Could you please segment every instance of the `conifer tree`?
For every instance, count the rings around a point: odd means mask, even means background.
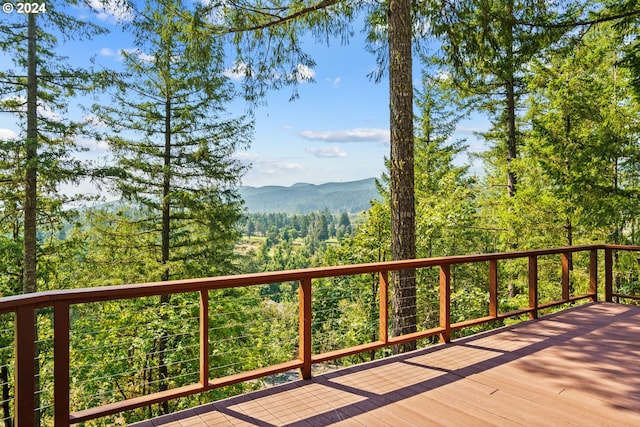
[[[610,23],[603,23],[591,28],[574,44],[562,50],[551,52],[532,66],[530,109],[528,113],[532,129],[525,146],[530,162],[534,162],[542,174],[537,180],[546,184],[556,200],[556,210],[563,232],[561,244],[572,245],[577,240],[593,238],[622,244],[624,230],[633,229],[637,215],[638,179],[637,169],[639,160],[637,138],[639,129],[637,101],[633,99],[631,87],[632,79],[628,69],[620,67],[619,60],[624,45],[619,42]]]
[[[1,225],[10,225],[11,233],[2,232],[3,236],[11,235],[22,242],[23,249],[20,258],[13,260],[14,264],[22,266],[22,292],[38,291],[37,258],[42,252],[37,236],[43,224],[60,224],[59,218],[64,217],[63,204],[71,201],[70,197],[59,194],[59,184],[77,181],[89,175],[86,166],[76,160],[75,153],[83,149],[76,142],[85,130],[83,123],[69,119],[68,108],[72,97],[91,88],[92,74],[86,70],[71,66],[56,53],[57,47],[70,37],[81,39],[104,32],[100,28],[65,13],[65,4],[45,4],[46,11],[39,9],[39,13],[23,14],[5,14],[6,20],[0,23],[0,47],[12,63],[0,68],[0,112],[14,117],[18,135],[0,141],[0,183],[4,195],[2,209],[11,217]],[[48,28],[54,28],[59,35],[55,37]]]
[[[0,228],[0,290],[3,294],[28,293],[44,290],[45,280],[42,260],[56,249],[57,239],[44,241],[43,237],[56,235],[72,212],[64,205],[73,198],[59,193],[59,186],[64,183],[76,182],[88,175],[88,168],[74,157],[80,149],[76,140],[84,132],[84,124],[69,118],[68,109],[73,95],[90,90],[92,75],[85,70],[70,66],[67,61],[55,52],[61,43],[72,37],[80,39],[101,33],[101,29],[66,13],[64,2],[47,3],[28,14],[3,14],[3,20],[0,24],[0,48],[10,61],[0,67],[0,113],[13,117],[17,134],[0,140]],[[39,391],[36,396],[35,423],[39,426],[42,416]],[[41,387],[39,357],[35,363],[36,389]],[[11,420],[7,405],[3,405],[6,420]],[[51,35],[51,27],[60,35]],[[0,363],[4,366],[4,354]]]
[[[450,256],[462,251],[468,253],[474,242],[469,229],[473,224],[475,213],[473,179],[468,176],[469,169],[468,165],[456,165],[464,159],[467,148],[464,140],[451,140],[453,134],[459,121],[466,116],[465,110],[460,104],[455,91],[449,86],[450,82],[447,76],[442,76],[427,67],[423,72],[421,88],[417,90],[416,151],[415,171],[416,179],[417,245],[419,257]],[[464,240],[465,249],[461,249],[459,240]]]
[[[570,16],[573,9],[570,3],[551,5],[547,2],[536,0],[469,0],[457,2],[447,2],[444,7],[438,7],[439,2],[429,3],[434,15],[431,22],[434,33],[439,36],[442,42],[443,62],[451,67],[451,75],[458,86],[474,105],[491,116],[493,120],[493,130],[491,138],[496,140],[496,148],[505,163],[507,197],[513,197],[516,193],[518,179],[512,164],[517,159],[520,146],[517,113],[525,88],[523,77],[530,59],[557,40],[568,31],[568,27],[547,28],[542,25],[556,19],[561,12]]]
[[[241,202],[234,188],[244,168],[231,155],[247,145],[253,124],[244,117],[233,118],[226,111],[226,106],[235,96],[233,85],[223,73],[222,42],[204,30],[204,15],[200,6],[189,7],[181,2],[161,0],[147,2],[143,10],[137,11],[131,25],[137,49],[123,53],[125,72],[117,75],[111,92],[112,98],[110,105],[97,105],[94,110],[100,122],[112,131],[104,136],[111,147],[115,164],[108,172],[114,189],[126,200],[135,202],[138,213],[135,218],[120,217],[121,221],[132,221],[135,227],[124,227],[147,237],[141,240],[132,236],[131,241],[139,241],[143,246],[134,249],[145,259],[151,254],[159,268],[149,270],[160,274],[147,280],[164,281],[175,278],[216,276],[233,271],[234,246],[240,236],[236,225],[241,217]],[[147,354],[157,360],[157,368],[145,378],[149,384],[157,384],[157,391],[167,390],[171,372],[166,360],[169,331],[159,330]],[[168,305],[171,300],[169,296],[161,296],[160,305]],[[166,402],[161,405],[162,414],[170,411]]]
[[[96,105],[95,112],[99,121],[112,131],[105,136],[115,158],[115,167],[109,171],[113,188],[127,200],[136,202],[144,215],[135,221],[157,237],[158,253],[157,261],[164,266],[164,272],[154,280],[167,280],[172,277],[169,264],[180,265],[180,276],[213,275],[229,272],[230,259],[237,234],[234,225],[240,217],[240,201],[233,188],[242,173],[242,166],[231,157],[234,152],[247,146],[253,124],[244,117],[232,118],[226,111],[226,106],[234,97],[234,88],[223,74],[221,42],[202,29],[204,16],[199,8],[189,9],[184,4],[165,1],[154,1],[138,12],[131,25],[137,49],[122,53],[126,71],[116,76],[116,84],[110,91],[112,98],[110,105]]]

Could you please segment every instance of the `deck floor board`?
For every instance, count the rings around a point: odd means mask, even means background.
[[[274,426],[303,427],[332,425],[339,426],[378,426],[382,427],[449,426],[640,426],[640,307],[607,303],[591,303],[548,316],[437,346],[363,364],[316,376],[312,380],[294,382],[227,399],[189,410],[134,424],[135,427],[254,426]]]

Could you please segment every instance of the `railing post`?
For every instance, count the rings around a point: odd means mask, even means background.
[[[567,253],[561,253],[562,272],[561,276],[562,286],[562,299],[565,301],[569,301],[570,297],[569,278],[569,257]]]
[[[529,314],[529,318],[534,319],[538,318],[538,307],[539,303],[538,292],[538,259],[536,255],[531,255],[528,259],[528,273],[529,295],[529,308],[532,310]]]
[[[70,422],[69,418],[70,410],[70,389],[70,360],[69,356],[70,336],[70,307],[68,303],[63,301],[54,302],[54,420],[56,427],[68,427]]]
[[[440,327],[445,330],[440,333],[440,342],[449,343],[451,338],[451,332],[450,328],[451,322],[451,311],[450,296],[451,292],[450,287],[450,264],[442,264],[440,268]]]
[[[609,248],[605,248],[605,260],[604,258],[605,266],[605,301],[609,302],[613,302],[613,250]]]
[[[498,314],[498,265],[497,260],[489,260],[489,316],[496,318]]]
[[[592,249],[590,252],[590,262],[589,266],[590,276],[590,292],[594,295],[590,298],[592,302],[596,302],[598,298],[597,296],[598,280],[598,253],[596,249]]]
[[[389,271],[380,271],[379,274],[379,340],[385,343],[388,343],[388,299],[389,277]]]
[[[26,305],[17,307],[14,323],[15,341],[15,426],[35,426],[35,363],[38,363],[35,359],[35,309],[33,305]]]
[[[200,312],[199,325],[200,347],[200,352],[199,356],[200,360],[200,384],[206,389],[208,389],[209,375],[209,295],[208,290],[200,290]]]
[[[311,369],[312,365],[311,361],[312,351],[312,299],[311,294],[312,286],[312,282],[310,278],[300,279],[299,290],[299,357],[303,364],[300,374],[301,378],[306,379],[311,378]]]

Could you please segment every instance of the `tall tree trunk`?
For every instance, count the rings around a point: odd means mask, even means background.
[[[37,37],[36,14],[28,14],[27,50],[27,125],[25,149],[26,153],[24,215],[24,227],[23,250],[24,254],[23,293],[37,292],[37,251],[37,180],[38,158],[38,131],[37,108],[38,87],[37,74]],[[35,419],[36,426],[40,426],[40,393],[38,393],[40,387],[39,374],[39,351],[35,342],[36,347],[35,372],[34,378],[36,394],[34,397],[36,410]],[[36,329],[36,343],[38,333]]]
[[[507,125],[507,163],[508,167],[507,176],[507,181],[508,197],[514,197],[516,193],[517,177],[513,169],[512,162],[517,158],[517,144],[515,112],[515,93],[514,76],[512,75],[510,80],[506,84]]]
[[[26,154],[24,216],[24,260],[23,293],[37,292],[36,280],[36,220],[38,149],[37,99],[37,62],[36,39],[36,14],[28,14],[28,58],[27,81],[27,125],[25,150]]]
[[[506,156],[507,166],[507,192],[508,198],[512,198],[516,195],[517,183],[517,176],[513,168],[513,162],[517,157],[518,152],[517,147],[516,112],[516,94],[514,58],[514,50],[513,27],[515,20],[513,8],[513,2],[509,2],[507,6],[508,22],[508,38],[506,43],[507,49],[507,63],[509,66],[506,76],[505,89],[507,148]],[[514,283],[510,281],[508,288],[508,294],[509,298],[513,298],[521,291],[515,287]],[[518,246],[517,238],[511,244],[511,249],[516,250]]]
[[[412,47],[411,1],[407,0],[391,0],[389,4],[388,17],[390,108],[391,151],[390,158],[391,231],[391,240],[392,258],[396,260],[416,258],[414,186],[414,146],[413,121]],[[415,270],[406,270],[393,273],[392,290],[392,336],[404,335],[416,331],[416,291]],[[394,352],[405,352],[416,348],[415,341],[395,346]]]
[[[574,209],[570,207],[570,211],[566,212],[565,223],[565,228],[567,243],[568,247],[573,245],[573,231],[571,213]],[[565,139],[567,143],[570,141],[572,128],[571,112],[565,110]],[[565,153],[565,172],[568,179],[571,168],[571,158],[570,153]],[[572,271],[573,269],[573,253],[568,253],[569,270]],[[573,198],[573,195],[570,195],[570,198]]]
[[[506,97],[506,108],[507,150],[507,188],[509,197],[514,197],[516,193],[517,177],[512,166],[512,161],[516,159],[517,155],[516,107],[515,80],[516,79],[515,72],[513,65],[514,61],[514,54],[513,27],[515,20],[513,8],[513,2],[508,4],[509,36],[507,50],[508,57],[507,62],[510,66],[505,87]]]
[[[516,194],[517,178],[512,165],[513,161],[517,156],[517,145],[515,115],[515,94],[514,75],[512,71],[505,85],[506,93],[506,118],[507,140],[507,151],[506,155],[507,165],[507,194],[509,198],[513,198]],[[521,291],[515,287],[514,283],[510,281],[508,287],[508,297],[513,298]],[[519,245],[516,238],[510,244],[512,250],[516,250]]]
[[[162,212],[161,253],[163,268],[161,281],[167,281],[170,277],[170,273],[168,264],[170,257],[170,212],[171,166],[171,100],[167,94],[165,107],[164,158]],[[169,374],[165,359],[165,353],[167,350],[168,333],[163,330],[159,338],[157,348],[159,376],[159,391],[165,391],[169,388],[167,384]],[[161,409],[163,414],[169,413],[169,402],[161,402]],[[170,300],[170,295],[162,295],[160,299],[161,304],[169,304]],[[162,320],[166,322],[166,315],[162,315]]]
[[[160,280],[165,281],[169,280],[169,268],[167,264],[169,260],[170,250],[170,198],[171,174],[171,101],[168,96],[165,102],[164,156],[163,175],[162,206],[162,219],[161,242],[161,261],[163,265],[162,279]]]

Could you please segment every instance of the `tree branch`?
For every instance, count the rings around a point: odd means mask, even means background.
[[[265,15],[273,17],[273,20],[269,21],[249,27],[239,28],[228,28],[220,31],[220,27],[216,27],[221,34],[230,34],[242,32],[261,30],[280,25],[287,22],[294,20],[300,17],[319,10],[325,9],[340,2],[342,0],[323,0],[318,3],[304,8],[296,12],[284,16],[274,15],[270,13],[259,12]]]
[[[567,28],[571,27],[588,26],[606,22],[614,21],[626,18],[628,18],[640,15],[640,8],[622,13],[600,17],[595,19],[570,22],[550,23],[536,23],[521,21],[516,21],[517,24],[530,27],[536,27],[552,29]]]

